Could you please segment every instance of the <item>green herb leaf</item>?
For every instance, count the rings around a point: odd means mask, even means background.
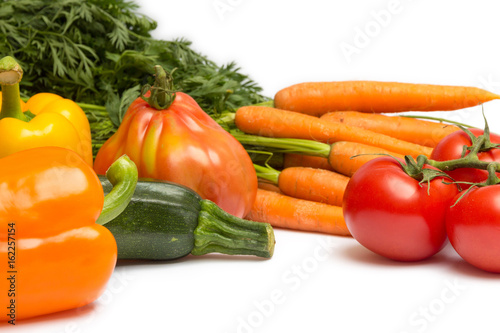
[[[220,66],[192,48],[191,42],[181,38],[168,41],[151,38],[151,32],[158,26],[155,21],[137,12],[139,6],[132,1],[118,0],[0,0],[0,56],[13,55],[23,68],[24,74],[21,84],[22,96],[27,97],[40,92],[52,92],[81,103],[105,106],[109,114],[98,114],[93,110],[84,108],[91,123],[93,141],[95,150],[116,130],[128,106],[139,89],[154,72],[153,67],[158,64],[168,71],[177,68],[174,79],[176,88],[192,96],[208,114],[215,116],[225,111],[233,111],[241,106],[259,103],[270,99],[261,95],[262,89],[246,75],[242,74],[240,68],[234,63]]]

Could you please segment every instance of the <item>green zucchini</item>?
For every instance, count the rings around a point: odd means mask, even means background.
[[[104,225],[111,231],[116,240],[118,248],[118,259],[135,259],[168,260],[184,257],[189,254],[200,255],[216,252],[233,255],[253,255],[266,258],[272,257],[275,243],[273,228],[268,224],[250,221],[239,218],[227,213],[214,203],[208,200],[202,199],[197,193],[186,187],[175,183],[155,180],[139,179],[130,202],[123,212]],[[105,194],[109,193],[113,187],[106,177],[99,175]]]

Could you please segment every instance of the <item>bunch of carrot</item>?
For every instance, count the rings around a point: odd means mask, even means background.
[[[381,114],[410,111],[450,111],[478,105],[494,99],[500,99],[500,96],[478,88],[466,87],[368,81],[346,81],[342,82],[311,82],[294,85],[281,90],[274,97],[274,107],[248,106],[238,109],[234,120],[239,131],[232,133],[242,144],[277,153],[285,153],[281,170],[255,165],[261,184],[252,210],[247,219],[270,223],[276,227],[321,232],[339,235],[350,235],[342,215],[342,197],[350,177],[366,162],[383,154],[401,158],[405,155],[416,157],[420,155],[430,156],[432,150],[441,139],[460,128],[456,126],[433,121]]]

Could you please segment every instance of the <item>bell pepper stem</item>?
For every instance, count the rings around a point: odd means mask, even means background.
[[[9,56],[0,59],[0,83],[2,90],[2,101],[0,119],[7,118],[15,118],[24,121],[28,120],[22,111],[20,100],[20,92],[19,83],[22,79],[23,73],[22,69],[15,59]]]
[[[102,211],[96,222],[98,224],[103,225],[114,219],[125,210],[131,199],[134,193],[138,179],[138,171],[134,162],[128,157],[128,156],[123,155],[112,164],[106,173],[106,177],[113,186],[113,188],[105,197]]]

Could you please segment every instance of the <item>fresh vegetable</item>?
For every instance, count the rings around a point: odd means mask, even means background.
[[[117,255],[117,246],[112,234],[105,228],[95,223],[102,211],[108,216],[115,216],[121,212],[133,193],[137,175],[126,180],[116,179],[116,190],[112,198],[113,204],[103,204],[110,199],[104,197],[100,181],[90,166],[73,151],[58,147],[39,147],[14,153],[0,160],[0,218],[2,226],[0,233],[0,267],[4,275],[0,282],[0,304],[3,310],[0,314],[0,320],[14,324],[18,320],[83,306],[92,302],[102,294],[115,266]],[[125,157],[116,164],[128,163]]]
[[[157,26],[157,21],[141,14],[137,2],[126,0],[38,0],[3,0],[0,15],[0,56],[10,55],[17,59],[25,70],[23,96],[31,96],[41,92],[50,92],[78,102],[85,111],[91,123],[94,152],[116,131],[130,103],[136,98],[145,79],[153,73],[154,65],[158,64],[170,71],[177,67],[175,74],[177,89],[189,93],[205,111],[215,117],[223,110],[233,110],[240,106],[257,103],[268,99],[260,94],[262,89],[233,63],[220,66],[194,48],[189,41],[184,39],[164,40],[151,37]]]
[[[403,155],[398,154],[376,147],[356,143],[339,141],[330,145],[325,143],[310,140],[283,138],[274,138],[243,134],[237,132],[233,132],[234,137],[243,144],[253,146],[255,146],[261,150],[264,146],[268,151],[277,152],[295,153],[327,158],[331,168],[334,171],[350,177],[360,167],[368,161],[376,158],[380,155],[390,155],[396,157],[403,157]]]
[[[390,155],[399,158],[404,158],[403,155],[391,152],[380,148],[362,144],[350,142],[338,142],[331,145],[331,151],[329,157],[329,161],[332,169],[345,175],[351,177],[360,168],[369,161],[373,160],[381,155]]]
[[[136,164],[141,178],[151,178],[171,181],[188,187],[195,191],[204,199],[211,200],[227,212],[238,217],[243,217],[248,213],[255,198],[257,187],[257,178],[251,159],[241,144],[202,110],[194,100],[187,94],[172,91],[171,79],[161,67],[157,65],[155,85],[145,86],[143,98],[137,98],[130,106],[118,130],[100,149],[95,159],[94,168],[98,174],[103,174],[113,161],[123,154],[127,154]]]
[[[450,242],[459,255],[466,261],[476,267],[489,272],[500,273],[500,207],[497,203],[500,199],[500,185],[491,185],[493,186],[475,187],[464,193],[459,195],[455,199],[455,203],[448,208],[446,216],[446,228]]]
[[[464,129],[465,136],[469,138],[472,145],[465,145],[459,158],[440,161],[425,158],[421,160],[427,164],[432,165],[446,172],[461,171],[457,176],[467,175],[471,181],[480,180],[485,176],[476,172],[481,169],[487,172],[487,178],[479,183],[465,182],[459,179],[458,183],[466,190],[455,197],[453,205],[448,208],[446,215],[446,227],[451,244],[463,259],[473,265],[486,271],[500,273],[500,257],[499,210],[496,203],[499,193],[500,180],[498,176],[500,169],[500,162],[489,159],[493,157],[483,153],[497,152],[499,145],[492,142],[494,136],[489,131],[488,122],[483,131],[473,129],[469,130]],[[457,141],[466,139],[458,137]],[[473,173],[464,170],[476,171]]]
[[[391,157],[378,157],[362,166],[351,178],[345,190],[343,212],[347,226],[352,235],[361,245],[378,254],[391,259],[401,261],[416,261],[425,259],[439,252],[443,247],[446,240],[445,215],[458,192],[457,185],[447,184],[443,180],[450,181],[426,165],[423,173],[418,166],[408,158],[404,162]],[[428,175],[429,171],[434,174]]]
[[[278,186],[269,182],[268,181],[259,179],[258,184],[258,188],[261,189],[269,191],[277,192],[278,193],[282,193]]]
[[[457,126],[436,122],[399,116],[390,116],[379,114],[369,113],[365,113],[354,111],[340,111],[338,112],[330,112],[321,116],[320,119],[344,124],[349,126],[358,127],[417,144],[430,147],[435,147],[439,141],[449,134],[461,130]]]
[[[32,96],[24,106],[20,102],[19,84],[23,74],[22,69],[12,57],[5,57],[0,60],[0,84],[2,88],[2,105],[0,115],[0,129],[2,145],[0,147],[0,157],[4,157],[18,151],[43,146],[56,146],[70,149],[76,152],[91,166],[93,162],[90,129],[89,123],[82,109],[74,102],[54,94],[42,93]],[[23,111],[23,107],[29,111],[32,119]]]
[[[346,141],[355,142],[378,147],[400,154],[416,156],[421,155],[430,156],[432,149],[397,139],[375,132],[338,123],[329,122],[315,117],[295,112],[282,110],[270,107],[254,106],[247,106],[238,109],[235,116],[235,123],[239,130],[249,134],[279,138],[292,138],[313,140],[331,143],[339,141]]]
[[[268,258],[272,257],[275,243],[272,227],[268,224],[257,223],[238,218],[225,212],[211,201],[202,198],[189,188],[171,182],[141,179],[137,183],[135,191],[131,201],[122,214],[105,224],[114,236],[117,242],[119,259],[137,259],[166,260],[180,258],[189,254],[200,255],[216,252],[234,255],[238,254],[247,255],[252,255]],[[105,193],[109,192],[113,187],[108,180],[100,176]]]
[[[434,149],[431,155],[431,159],[437,161],[445,161],[458,159],[463,155],[468,155],[470,151],[464,151],[464,147],[471,147],[473,142],[471,137],[464,131],[459,131],[451,134],[444,138]],[[488,172],[484,170],[472,167],[473,168],[460,168],[453,170],[444,170],[456,181],[475,183],[480,183],[486,181],[488,177]],[[500,151],[489,146],[477,152],[477,160],[488,162],[500,162]],[[500,135],[492,133],[487,132],[489,142],[493,144],[500,144]],[[474,135],[474,141],[476,141],[478,137],[484,134],[484,130],[480,129],[469,129],[470,133]],[[471,185],[464,183],[460,184],[463,188],[467,188]]]
[[[335,81],[333,82],[308,82],[296,84],[285,88],[277,92],[274,99],[274,103],[276,108],[304,113],[316,116],[320,116],[326,113],[334,111],[355,111],[371,113],[384,113],[410,111],[444,111],[461,109],[478,105],[496,99],[500,99],[499,95],[474,87],[451,86],[392,82],[364,81]]]
[[[274,227],[331,234],[336,235],[346,236],[350,235],[342,215],[342,208],[340,207],[317,202],[299,199],[287,196],[276,192],[259,189],[254,203],[252,209],[246,218],[253,221],[269,223]]]
[[[329,170],[333,170],[327,158],[318,156],[313,156],[300,154],[286,153],[283,157],[283,168],[292,167],[309,167],[322,169]]]
[[[273,168],[278,169],[282,169],[284,166],[284,153],[269,152],[265,150],[259,151],[254,150],[250,147],[246,147],[244,146],[252,160],[254,164],[271,166]]]
[[[269,181],[274,184],[277,184],[281,192],[286,195],[296,198],[325,203],[337,206],[342,206],[342,200],[345,188],[350,178],[341,174],[328,170],[305,167],[292,167],[286,168],[280,171],[274,169],[270,167],[265,167],[258,165],[254,165],[258,177]]]

